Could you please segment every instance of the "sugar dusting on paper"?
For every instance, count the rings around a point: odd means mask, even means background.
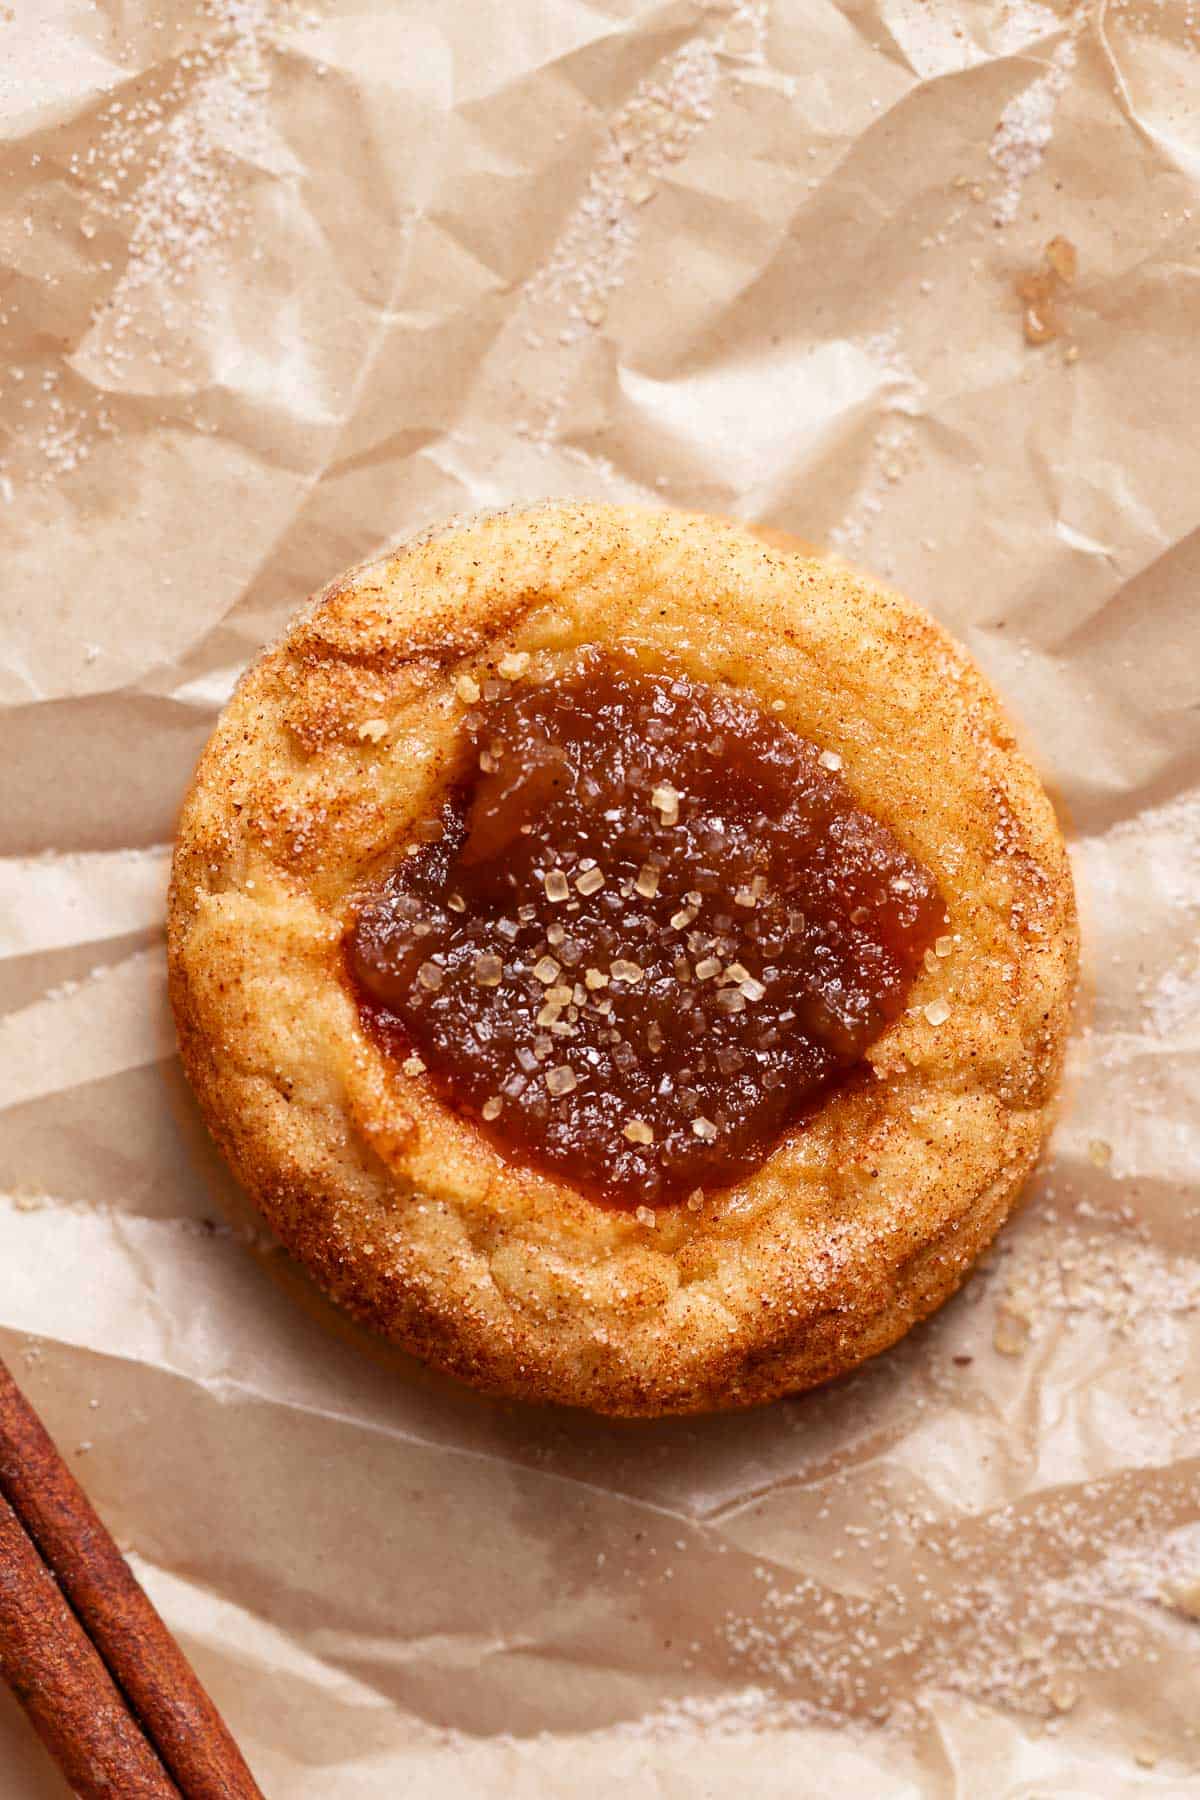
[[[841,521],[829,534],[829,548],[848,557],[860,552],[873,526],[883,513],[890,494],[902,480],[911,463],[916,436],[912,420],[920,414],[925,393],[924,385],[901,348],[896,330],[873,334],[862,343],[863,350],[878,367],[883,419],[875,433],[854,501]]]
[[[1052,140],[1055,115],[1077,60],[1077,40],[1074,33],[1065,37],[1052,54],[1044,73],[1019,92],[1005,107],[988,150],[1002,184],[993,204],[993,222],[998,226],[1006,226],[1016,218],[1026,182],[1039,170]]]
[[[714,35],[694,37],[643,82],[607,125],[586,188],[548,255],[525,283],[523,294],[524,338],[527,347],[551,352],[579,345],[606,323],[607,308],[624,280],[639,240],[641,217],[712,118],[725,58],[735,66],[762,63],[767,27],[766,0],[740,0]],[[564,371],[549,398],[517,429],[546,448],[554,439],[562,416],[569,377]]]
[[[312,17],[284,0],[205,0],[200,16],[208,32],[174,58],[165,81],[145,94],[122,85],[98,108],[95,135],[66,156],[77,240],[109,290],[94,308],[89,330],[66,358],[36,366],[14,361],[0,379],[0,400],[18,389],[17,412],[23,427],[0,456],[0,498],[11,501],[18,481],[53,482],[81,468],[101,439],[115,435],[120,421],[111,395],[129,381],[146,386],[136,370],[146,363],[168,389],[189,377],[189,340],[205,310],[192,288],[235,254],[248,217],[243,196],[247,168],[265,160],[269,140],[264,102],[270,85],[270,48],[283,32],[301,30]],[[50,219],[28,215],[27,234],[52,230]],[[51,288],[59,283],[52,260],[41,280]]]

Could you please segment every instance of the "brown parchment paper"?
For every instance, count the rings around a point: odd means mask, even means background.
[[[734,5],[687,0],[314,0],[12,0],[0,9],[0,696],[1,700],[0,1345],[223,1707],[272,1800],[372,1796],[1114,1796],[1200,1793],[1200,437],[1200,21],[1193,0],[790,0]],[[1009,697],[1070,825],[1087,936],[1087,992],[1053,1154],[989,1263],[928,1328],[837,1388],[742,1417],[632,1427],[484,1402],[341,1327],[259,1231],[202,1137],[173,1054],[160,935],[168,841],[189,769],[239,669],[306,594],[344,566],[447,514],[551,493],[662,502],[771,522],[889,575],[957,630]],[[0,1788],[6,1796],[61,1792],[14,1708],[0,1707]],[[1075,281],[1034,297],[1029,345],[1015,288],[1057,236],[1076,246]]]

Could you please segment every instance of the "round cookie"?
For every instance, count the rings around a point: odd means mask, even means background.
[[[1012,1206],[1049,1126],[1078,954],[1067,857],[1047,798],[975,665],[918,607],[840,566],[770,548],[745,530],[692,516],[565,503],[449,525],[335,581],[243,679],[202,757],[180,821],[168,922],[171,987],[185,1066],[217,1143],[286,1245],[349,1311],[434,1364],[494,1392],[643,1416],[748,1405],[828,1379],[888,1346],[953,1292]],[[690,1204],[631,1211],[600,1205],[561,1178],[503,1155],[485,1133],[395,1060],[366,1027],[347,976],[344,943],[363,887],[438,809],[459,763],[465,698],[505,658],[517,657],[528,681],[553,679],[595,646],[628,646],[675,661],[694,680],[733,689],[839,760],[850,792],[935,878],[949,915],[950,955],[927,957],[904,1012],[869,1046],[863,1077],[836,1088],[745,1177]]]

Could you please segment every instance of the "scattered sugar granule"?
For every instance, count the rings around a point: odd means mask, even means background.
[[[1004,182],[993,206],[992,219],[997,226],[1009,225],[1017,214],[1025,182],[1039,170],[1052,137],[1055,113],[1077,59],[1076,37],[1073,32],[1057,47],[1044,72],[1005,106],[989,147],[989,157]]]

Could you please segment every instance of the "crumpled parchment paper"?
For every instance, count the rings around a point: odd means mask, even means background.
[[[0,10],[0,578],[2,629],[0,1345],[223,1707],[271,1797],[612,1795],[1119,1796],[1200,1792],[1200,626],[1200,284],[1200,22],[1194,0],[742,0],[556,0],[502,7],[457,0],[13,0]],[[339,1323],[262,1234],[202,1137],[173,1054],[160,933],[169,837],[190,767],[238,671],[304,596],[344,566],[449,513],[548,494],[643,500],[728,513],[795,531],[891,578],[946,620],[990,671],[1014,708],[1071,828],[1087,939],[1086,989],[1054,1154],[988,1264],[928,1327],[837,1388],[745,1416],[637,1427],[492,1404],[433,1376]],[[14,1707],[0,1708],[6,1793],[61,1793]],[[1073,280],[1044,260],[1053,239],[1074,247]]]

